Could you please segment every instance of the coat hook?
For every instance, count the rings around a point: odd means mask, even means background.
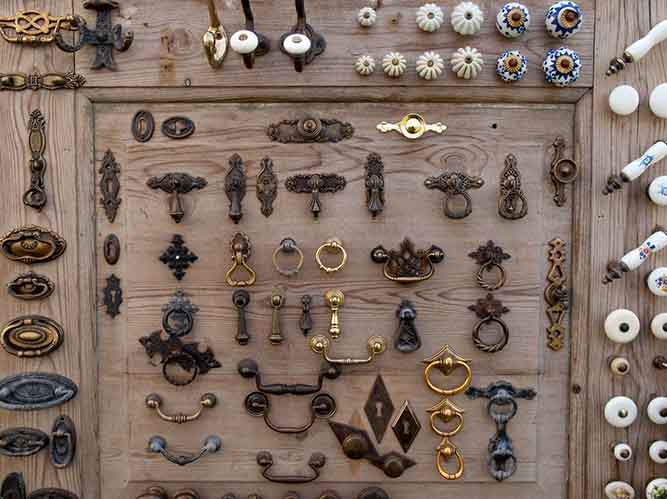
[[[252,69],[254,64],[255,57],[265,55],[270,49],[270,40],[255,30],[254,18],[250,3],[250,0],[242,0],[242,6],[245,18],[245,29],[237,31],[233,34],[230,40],[230,45],[233,51],[241,55],[245,65],[248,69]]]
[[[307,24],[304,0],[295,0],[295,4],[297,15],[297,23],[290,31],[282,35],[280,42],[280,47],[282,52],[290,56],[294,61],[294,67],[297,72],[302,72],[304,64],[310,64],[315,58],[323,53],[326,47],[326,41],[322,34],[316,32],[311,25]]]
[[[214,69],[218,69],[221,67],[227,52],[228,38],[223,26],[218,15],[217,9],[215,5],[215,0],[208,0],[209,26],[207,30],[204,34],[202,40],[205,52],[210,66]]]

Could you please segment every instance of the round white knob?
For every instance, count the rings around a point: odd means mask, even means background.
[[[655,493],[660,489],[667,489],[667,478],[658,478],[653,480],[647,485],[645,493],[647,499],[655,499]]]
[[[651,331],[656,338],[662,340],[667,340],[667,313],[659,313],[652,319],[650,327]]]
[[[667,268],[663,267],[658,267],[649,274],[647,278],[647,285],[652,294],[661,297],[667,296]]]
[[[259,40],[257,36],[254,32],[247,30],[239,30],[233,34],[230,40],[230,47],[236,52],[240,54],[248,54],[254,52],[257,48],[259,44]]]
[[[636,314],[629,310],[625,309],[617,309],[609,314],[606,318],[604,328],[607,336],[612,342],[622,344],[631,342],[636,338],[640,331],[640,321]]]
[[[623,499],[621,498],[634,499],[635,497],[635,492],[633,487],[629,484],[625,482],[619,481],[609,482],[605,487],[605,494],[608,499]]]
[[[284,49],[288,54],[296,56],[305,54],[309,51],[311,47],[311,43],[310,39],[306,36],[302,34],[298,33],[293,33],[285,38],[283,44]]]
[[[654,115],[660,118],[665,119],[667,118],[667,83],[663,83],[654,88],[650,95],[649,102],[649,106]]]
[[[624,396],[618,396],[610,399],[605,406],[604,411],[605,418],[610,425],[619,428],[624,428],[630,426],[636,419],[638,412],[637,406],[632,399]]]
[[[667,397],[657,397],[650,401],[647,407],[647,414],[649,418],[652,422],[656,424],[661,425],[667,424]]]
[[[650,445],[649,450],[649,455],[652,461],[658,464],[663,464],[667,463],[667,441],[655,441]]]
[[[619,443],[614,446],[613,451],[614,457],[620,462],[627,462],[632,458],[633,454],[632,448],[626,443]]]
[[[613,89],[609,95],[609,104],[612,111],[616,114],[623,116],[631,114],[638,108],[639,102],[639,95],[636,89],[629,85],[620,85]]]
[[[667,176],[659,176],[654,179],[649,185],[647,193],[650,200],[654,203],[659,206],[667,206]]]

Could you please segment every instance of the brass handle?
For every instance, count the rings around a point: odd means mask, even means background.
[[[333,340],[337,340],[340,336],[341,330],[339,312],[344,303],[344,295],[342,291],[333,289],[326,292],[324,296],[325,302],[331,313],[329,332]]]
[[[447,480],[458,480],[464,475],[464,462],[463,457],[458,447],[452,443],[449,439],[457,434],[462,430],[464,425],[463,410],[459,408],[447,399],[444,399],[433,407],[428,410],[430,414],[430,424],[433,432],[443,437],[441,442],[436,449],[436,466],[440,475]],[[446,470],[445,465],[453,456],[457,462],[457,469],[452,474]],[[455,420],[458,423],[450,430],[443,430],[438,425],[437,420],[442,421],[445,425],[449,425]]]
[[[472,373],[469,365],[470,361],[459,356],[446,344],[437,354],[421,362],[427,365],[424,371],[424,380],[428,387],[434,392],[444,396],[453,396],[462,392],[469,387],[472,379]],[[430,373],[435,368],[441,371],[445,376],[449,376],[453,371],[459,367],[464,369],[466,373],[466,378],[461,384],[453,388],[444,388],[436,386],[430,379]]]
[[[256,280],[256,274],[252,268],[246,263],[251,254],[251,246],[249,238],[246,234],[240,232],[235,234],[231,241],[231,247],[233,264],[224,277],[229,286],[240,287],[250,286],[254,284]],[[247,280],[238,281],[232,277],[235,272],[242,268],[247,272],[248,276]]]
[[[180,466],[184,466],[195,462],[205,455],[216,453],[221,449],[222,443],[221,438],[217,436],[208,436],[205,440],[201,450],[197,453],[189,455],[176,455],[168,451],[166,438],[159,436],[153,436],[149,438],[148,447],[148,451],[152,453],[159,453],[169,461]]]
[[[208,0],[209,26],[203,37],[202,42],[209,64],[213,69],[217,69],[221,67],[227,52],[228,38],[224,28],[221,23],[214,0]]]
[[[458,447],[457,447],[445,438],[436,449],[436,463],[439,474],[444,478],[451,481],[460,479],[464,473],[464,463],[462,455]],[[457,469],[452,474],[445,469],[444,463],[448,462],[451,457],[455,457],[457,464]]]
[[[272,430],[278,433],[289,434],[300,434],[305,432],[310,429],[317,419],[327,419],[333,416],[337,409],[336,401],[331,395],[324,393],[317,394],[311,401],[310,414],[310,420],[300,426],[292,427],[281,426],[274,423],[270,418],[270,402],[269,398],[266,394],[259,392],[252,392],[245,399],[245,407],[247,412],[252,416],[263,417],[266,425]]]
[[[372,336],[367,339],[367,346],[368,356],[365,358],[333,358],[329,356],[329,349],[331,345],[330,340],[323,335],[315,335],[310,339],[309,344],[312,351],[320,355],[328,362],[332,364],[351,365],[357,365],[370,363],[377,355],[381,355],[386,349],[386,340],[381,336]]]
[[[257,454],[257,464],[263,468],[262,476],[269,481],[277,483],[285,483],[298,484],[311,482],[320,477],[320,470],[326,463],[326,457],[321,453],[313,453],[309,460],[308,465],[311,470],[311,474],[293,475],[278,475],[270,472],[273,465],[273,458],[271,453],[267,451],[263,451]]]
[[[181,413],[172,415],[168,415],[161,411],[162,399],[157,393],[151,393],[146,397],[145,402],[147,407],[154,410],[162,420],[174,423],[181,424],[196,420],[198,419],[206,408],[213,408],[217,403],[217,397],[211,393],[206,393],[201,396],[199,409],[194,413],[189,415]]]
[[[414,140],[419,138],[427,132],[433,132],[438,134],[442,134],[447,130],[447,126],[439,122],[432,124],[427,124],[425,119],[420,115],[416,113],[409,113],[396,123],[382,122],[377,125],[377,129],[384,134],[395,130],[406,138]]]
[[[340,240],[333,238],[326,241],[317,249],[315,256],[316,261],[320,269],[327,273],[333,273],[342,269],[345,265],[347,263],[348,257],[347,253]],[[337,266],[333,267],[326,266],[321,259],[322,253],[326,251],[330,253],[341,253],[341,261]]]

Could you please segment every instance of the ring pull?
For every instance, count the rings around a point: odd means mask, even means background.
[[[238,369],[239,374],[245,378],[255,378],[257,390],[265,394],[280,395],[284,395],[288,394],[300,396],[301,395],[310,395],[315,394],[322,389],[324,378],[331,380],[338,378],[341,373],[340,368],[332,365],[328,365],[321,370],[318,376],[317,384],[307,385],[309,384],[291,384],[281,383],[267,384],[263,383],[257,362],[252,359],[248,358],[239,362]]]
[[[424,380],[428,387],[434,392],[447,397],[456,395],[467,389],[470,385],[472,378],[472,372],[469,365],[470,361],[463,358],[458,355],[446,344],[442,349],[433,356],[421,362],[427,365],[424,371]],[[451,388],[444,388],[436,386],[430,379],[430,373],[435,368],[439,369],[445,376],[451,375],[455,369],[460,368],[464,369],[466,374],[465,380],[458,386]]]
[[[500,247],[495,245],[494,241],[490,240],[485,245],[481,246],[474,252],[468,254],[472,258],[481,266],[477,274],[477,283],[484,289],[491,291],[499,289],[505,284],[506,278],[505,270],[502,265],[503,261],[512,258]],[[487,280],[486,276],[494,271],[494,269],[498,271],[499,275],[495,282],[491,282]]]
[[[228,39],[227,35],[218,15],[217,9],[215,4],[215,0],[208,0],[209,27],[203,36],[202,42],[210,67],[216,69],[221,67],[227,52]]]
[[[272,454],[268,451],[262,451],[257,454],[257,462],[259,466],[263,468],[262,475],[266,480],[276,483],[302,484],[311,482],[319,478],[320,474],[320,470],[326,463],[326,457],[321,453],[313,453],[308,462],[308,466],[311,470],[311,474],[293,475],[279,475],[269,472],[274,464]]]
[[[245,18],[245,29],[235,32],[230,39],[230,43],[231,49],[241,55],[247,69],[252,69],[255,61],[255,57],[265,55],[270,49],[270,43],[269,39],[255,30],[254,16],[250,4],[250,0],[242,0],[241,2]]]
[[[310,420],[301,426],[293,427],[286,427],[278,425],[271,421],[270,416],[270,402],[269,398],[266,394],[259,392],[252,392],[246,398],[244,403],[246,410],[250,415],[258,417],[263,417],[265,424],[272,430],[278,433],[287,434],[300,434],[309,430],[317,419],[328,419],[334,415],[337,409],[337,405],[335,399],[330,395],[326,393],[321,393],[317,395],[311,400],[310,415]]]
[[[445,438],[437,448],[436,451],[436,463],[439,474],[445,479],[452,481],[460,479],[464,473],[464,464],[463,457],[459,449],[447,439]],[[446,463],[453,457],[455,457],[458,466],[455,472],[451,473],[446,470],[444,463]]]
[[[513,154],[509,154],[505,160],[505,166],[500,176],[500,195],[498,207],[498,211],[501,217],[510,220],[516,220],[525,217],[528,211],[528,202],[521,188],[522,181],[520,172],[517,166],[517,159]]]
[[[152,453],[156,453],[160,454],[169,461],[180,466],[184,466],[195,462],[205,455],[217,453],[221,449],[222,441],[220,437],[216,436],[208,436],[205,440],[201,449],[198,453],[188,455],[186,454],[182,455],[172,454],[167,447],[167,441],[163,436],[155,436],[150,437],[148,444],[148,451]]]
[[[331,314],[329,332],[333,340],[340,339],[341,331],[339,312],[344,303],[344,295],[342,291],[335,289],[333,289],[326,292],[324,296],[325,303],[330,310]]]
[[[151,393],[146,397],[145,402],[146,407],[154,410],[162,420],[173,423],[181,424],[197,420],[206,408],[214,408],[217,403],[217,397],[211,393],[206,393],[201,396],[199,409],[194,413],[189,415],[181,413],[172,415],[168,415],[161,411],[162,400],[161,396],[155,393]]]
[[[447,399],[444,399],[426,412],[430,413],[430,424],[433,432],[440,436],[447,438],[455,437],[463,428],[464,424],[464,411]],[[450,425],[454,420],[456,423],[451,430],[443,430],[437,423],[438,420],[442,421],[445,425]]]
[[[367,346],[368,356],[364,358],[333,358],[329,356],[329,351],[331,344],[330,340],[323,335],[312,336],[309,342],[310,347],[313,352],[321,355],[328,362],[332,364],[345,365],[357,365],[370,363],[377,355],[381,355],[386,349],[386,340],[381,336],[372,336],[367,339]]]
[[[575,181],[578,175],[578,166],[575,160],[564,158],[564,151],[566,147],[565,139],[561,136],[557,136],[552,145],[554,149],[554,156],[551,165],[550,176],[555,189],[554,200],[555,204],[560,207],[564,206],[567,200],[565,193],[565,186]]]
[[[297,274],[302,268],[304,260],[304,255],[302,251],[298,246],[294,238],[289,237],[283,239],[280,243],[278,247],[274,250],[272,258],[273,264],[278,273],[287,277],[291,277]],[[281,253],[287,255],[297,255],[297,264],[291,268],[284,268],[279,264],[278,259]]]
[[[480,319],[475,326],[473,330],[473,341],[476,347],[480,350],[487,353],[495,353],[501,351],[508,344],[509,338],[509,330],[505,322],[500,318],[502,314],[509,312],[509,308],[503,306],[501,301],[495,299],[492,293],[488,293],[486,297],[477,301],[477,303],[468,307],[471,310],[475,312]],[[481,339],[481,334],[482,330],[496,324],[500,328],[501,336],[495,343],[489,343]]]
[[[479,176],[472,176],[459,172],[444,172],[440,176],[434,177],[429,177],[425,180],[424,184],[427,189],[435,189],[439,190],[445,194],[443,205],[445,216],[452,219],[463,219],[472,213],[472,200],[467,191],[470,189],[480,189],[484,184],[484,180]],[[463,198],[465,207],[456,209],[451,206],[456,198]]]
[[[334,273],[341,270],[346,265],[348,258],[347,253],[340,240],[336,238],[331,238],[324,242],[317,250],[315,256],[316,261],[320,269],[326,273]],[[321,259],[323,252],[332,253],[340,253],[341,259],[340,263],[334,267],[330,267],[324,264]]]
[[[240,232],[235,234],[231,241],[230,245],[232,256],[233,265],[226,273],[225,278],[228,285],[235,287],[241,287],[250,286],[254,284],[256,280],[256,274],[252,268],[246,262],[250,258],[252,247],[249,238],[246,234]],[[243,269],[248,275],[248,279],[240,281],[233,279],[233,274],[237,271]]]
[[[318,56],[324,52],[327,44],[325,38],[314,30],[312,26],[307,23],[304,0],[295,0],[295,6],[297,14],[297,22],[291,30],[280,37],[280,45],[281,51],[289,56],[293,59],[295,71],[299,72],[303,71],[304,65],[309,64]]]

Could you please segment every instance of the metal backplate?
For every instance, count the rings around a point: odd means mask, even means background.
[[[30,271],[18,276],[7,285],[9,294],[16,298],[24,300],[33,300],[46,298],[52,294],[55,288],[55,284],[46,276]]]
[[[123,296],[122,289],[120,286],[120,279],[112,273],[106,280],[107,283],[103,291],[103,303],[106,307],[106,313],[112,318],[113,318],[120,314],[120,306],[123,302]]]
[[[352,137],[354,133],[354,129],[351,124],[340,121],[336,119],[320,119],[312,117],[307,117],[300,120],[285,120],[278,123],[269,125],[267,132],[270,139],[281,143],[321,143],[328,142],[335,143]]]
[[[53,488],[45,488],[32,492],[28,497],[28,499],[78,499],[77,495],[69,491],[63,489]]]
[[[20,427],[22,428],[8,428],[0,433],[0,455],[11,457],[20,457],[29,456],[37,453],[46,447],[49,443],[49,436],[40,430],[32,428]]]
[[[189,118],[181,116],[176,116],[167,119],[162,124],[161,129],[164,135],[173,139],[183,139],[188,137],[194,133],[195,129],[195,123]]]
[[[139,142],[144,143],[149,141],[153,136],[155,128],[155,121],[153,115],[149,111],[141,110],[134,115],[132,122],[131,129],[134,138]]]
[[[8,353],[21,357],[37,357],[49,354],[61,345],[64,337],[64,331],[61,325],[52,319],[37,315],[29,315],[13,319],[6,324],[0,333],[0,344]]]
[[[73,421],[67,415],[61,415],[56,418],[53,424],[51,435],[51,445],[50,447],[51,461],[54,467],[59,468],[66,468],[72,461],[76,451],[76,429]]]
[[[394,412],[394,406],[384,383],[382,376],[378,375],[375,380],[364,409],[371,427],[378,443],[382,443],[381,442]]]
[[[11,376],[0,380],[0,408],[11,410],[31,411],[58,406],[70,400],[77,394],[78,388],[76,384],[68,378],[57,374],[33,372]]]
[[[115,161],[115,157],[111,150],[107,150],[98,171],[101,176],[99,185],[102,196],[101,201],[106,215],[109,222],[113,223],[117,214],[117,210],[121,203],[119,195],[120,189],[120,183],[118,177],[120,173],[120,165]]]
[[[8,259],[28,264],[48,262],[55,259],[63,254],[66,248],[66,241],[58,234],[50,230],[34,225],[28,225],[13,230],[3,236],[0,240],[0,250]]]
[[[403,405],[397,416],[392,424],[392,429],[404,452],[408,452],[411,446],[421,429],[421,425],[415,413],[407,400],[406,400]]]

